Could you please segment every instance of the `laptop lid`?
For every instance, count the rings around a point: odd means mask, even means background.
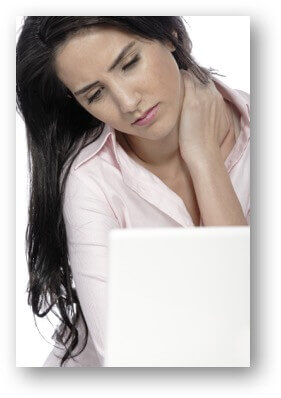
[[[250,367],[250,226],[232,226],[230,227],[214,227],[113,229],[109,235],[109,266],[105,352],[104,366],[115,367]]]

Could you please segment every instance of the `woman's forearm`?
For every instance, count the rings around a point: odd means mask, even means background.
[[[185,161],[189,169],[192,179],[202,219],[204,226],[227,225],[248,225],[243,213],[241,206],[233,187],[229,176],[224,164],[223,158],[219,147],[209,147],[208,150],[202,151],[203,150],[194,151],[192,155]]]

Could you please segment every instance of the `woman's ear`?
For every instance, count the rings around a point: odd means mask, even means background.
[[[173,52],[177,49],[176,48],[173,44],[172,42],[168,41],[167,40],[166,45],[171,52]],[[172,31],[172,33],[177,39],[178,37],[177,32],[175,31],[176,30]]]

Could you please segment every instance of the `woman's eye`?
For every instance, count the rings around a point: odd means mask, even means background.
[[[88,104],[89,104],[93,101],[98,99],[100,96],[101,89],[100,91],[100,89],[96,91],[95,94],[94,94],[90,97],[88,99]]]
[[[136,63],[137,63],[140,58],[138,55],[138,53],[131,61],[122,68],[122,70],[126,70],[127,69],[132,65]]]
[[[138,54],[137,54],[129,63],[122,67],[122,70],[126,70],[130,68],[130,67],[138,62],[140,58]],[[101,89],[98,89],[92,96],[87,99],[89,104],[94,101],[97,101],[100,97]]]

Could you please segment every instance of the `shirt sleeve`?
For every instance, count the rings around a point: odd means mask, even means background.
[[[119,228],[119,223],[102,189],[97,181],[86,175],[78,176],[72,173],[68,177],[65,190],[63,212],[66,229],[69,254],[69,260],[74,282],[79,300],[89,331],[90,336],[95,347],[101,366],[104,360],[104,345],[106,312],[106,294],[108,263],[108,235],[109,231],[115,228]]]

